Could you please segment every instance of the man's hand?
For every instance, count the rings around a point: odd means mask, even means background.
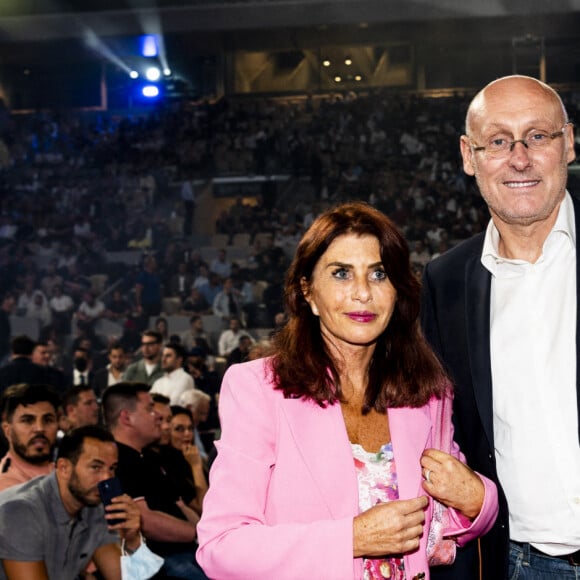
[[[128,550],[133,551],[137,550],[141,543],[141,538],[140,534],[141,526],[141,513],[139,508],[130,496],[124,494],[113,499],[111,504],[105,507],[106,512],[105,517],[108,521],[118,519],[124,520],[114,525],[109,525],[109,530],[118,530],[121,538],[125,540],[126,546]]]

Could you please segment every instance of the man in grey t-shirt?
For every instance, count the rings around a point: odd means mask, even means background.
[[[74,579],[84,570],[91,559],[104,578],[117,580],[121,578],[119,535],[124,540],[128,553],[137,550],[141,543],[139,509],[127,495],[120,496],[104,511],[96,483],[114,475],[118,456],[117,447],[111,435],[100,427],[86,426],[73,431],[62,439],[55,471],[0,493],[0,580]],[[108,527],[110,517],[121,519],[121,523]]]

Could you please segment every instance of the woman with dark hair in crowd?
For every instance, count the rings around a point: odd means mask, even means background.
[[[203,500],[208,488],[207,480],[205,475],[202,458],[198,448],[195,444],[194,439],[194,434],[195,428],[193,415],[189,409],[175,405],[171,407],[172,416],[170,426],[170,443],[173,448],[182,453],[183,463],[183,478],[189,482],[195,490],[195,497],[188,505],[198,513],[201,514]]]
[[[158,317],[155,322],[154,326],[154,330],[160,333],[162,337],[162,343],[164,344],[168,342],[170,337],[168,327],[168,320],[164,317]]]
[[[275,336],[272,356],[233,366],[224,375],[220,398],[222,432],[198,531],[199,544],[198,560],[209,577],[222,579],[371,578],[414,579],[430,577],[426,549],[435,498],[449,507],[450,522],[445,531],[461,544],[489,530],[497,514],[497,492],[494,484],[467,468],[456,444],[449,454],[431,447],[438,410],[451,396],[448,379],[418,328],[420,284],[411,271],[407,244],[388,217],[364,203],[343,204],[320,215],[302,238],[286,278],[285,295],[289,321]]]

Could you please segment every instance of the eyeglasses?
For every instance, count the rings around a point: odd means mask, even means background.
[[[520,143],[527,149],[534,151],[540,151],[546,149],[551,144],[554,139],[563,136],[566,126],[571,123],[566,123],[561,130],[551,133],[540,130],[532,130],[522,139],[511,140],[506,137],[501,135],[495,136],[484,146],[480,146],[472,142],[472,147],[474,152],[484,151],[490,157],[502,157],[513,151],[516,144]]]

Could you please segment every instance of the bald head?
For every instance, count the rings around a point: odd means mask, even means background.
[[[468,109],[466,119],[466,134],[471,135],[481,127],[492,111],[503,110],[509,113],[510,108],[530,107],[535,108],[539,117],[559,118],[559,124],[563,125],[568,122],[568,116],[563,103],[556,91],[544,83],[535,78],[521,75],[513,75],[500,78],[491,82],[478,93],[471,102]]]

